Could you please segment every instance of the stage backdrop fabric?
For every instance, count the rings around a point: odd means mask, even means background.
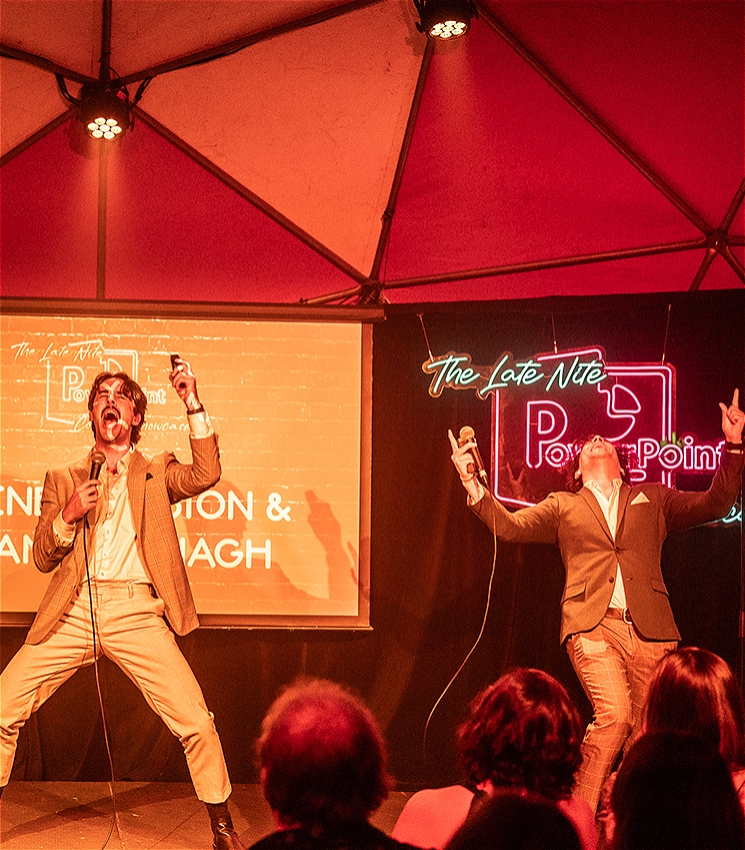
[[[471,424],[479,437],[489,434],[491,405],[471,392],[446,392],[432,399],[422,365],[431,352],[469,351],[475,363],[491,363],[505,349],[522,358],[540,352],[601,344],[611,362],[659,362],[663,356],[677,369],[677,428],[712,442],[720,438],[720,401],[730,401],[735,385],[745,391],[744,356],[745,295],[741,291],[673,296],[508,302],[387,309],[387,321],[374,326],[371,569],[371,632],[201,629],[179,641],[200,682],[220,732],[233,782],[257,781],[254,746],[261,718],[279,688],[300,675],[322,676],[348,684],[369,702],[388,738],[393,773],[403,788],[457,780],[452,740],[470,698],[512,665],[540,667],[564,681],[588,720],[589,708],[559,640],[559,605],[564,573],[556,549],[541,545],[498,545],[488,618],[479,645],[434,712],[424,741],[424,730],[431,709],[476,639],[484,617],[494,553],[492,536],[465,506],[465,495],[450,462],[447,429]],[[698,527],[670,538],[663,549],[663,570],[684,642],[708,647],[739,668],[738,622],[741,558],[741,524]],[[92,670],[81,671],[49,700],[24,728],[14,773],[16,779],[105,780],[108,772]],[[189,781],[181,749],[119,670],[106,661],[100,666],[117,776],[122,779]],[[23,628],[2,629],[2,663],[6,663],[23,641]],[[706,487],[706,476],[680,476],[677,486]],[[488,438],[481,451],[489,456]]]

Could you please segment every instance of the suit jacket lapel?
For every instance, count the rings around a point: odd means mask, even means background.
[[[72,465],[69,470],[72,481],[72,489],[71,494],[79,486],[89,479],[91,466],[90,457],[90,453]],[[98,509],[89,511],[89,521],[91,525],[95,525],[95,522],[98,515]]]
[[[70,497],[74,493],[75,489],[89,479],[90,473],[90,451],[86,456],[73,463],[68,469],[72,483],[72,487],[70,493]],[[76,539],[72,557],[77,573],[78,580],[84,580],[86,571],[84,553],[82,548],[82,544],[78,544],[78,538],[82,539],[82,521],[76,526],[80,534],[76,533]],[[95,526],[95,517],[91,517],[90,522]]]
[[[614,539],[609,528],[602,510],[595,496],[586,487],[582,487],[578,493],[583,499],[590,509],[600,524],[605,534],[612,542]]]
[[[89,454],[77,461],[71,466],[68,468],[73,482],[73,489],[77,488],[79,485],[88,480],[90,472],[90,452]]]
[[[624,483],[619,490],[619,499],[617,517],[616,539],[617,541],[620,537],[627,507],[628,507],[632,490],[630,486]]]
[[[138,452],[134,450],[129,466],[127,487],[128,487],[133,523],[138,534],[142,526],[142,520],[144,505],[144,493],[145,475],[148,463],[144,457]]]

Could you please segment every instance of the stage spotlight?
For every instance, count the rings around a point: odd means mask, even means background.
[[[473,0],[414,0],[414,4],[420,16],[420,22],[416,22],[416,26],[419,31],[425,33],[430,38],[448,39],[463,35],[469,29],[471,18],[478,18],[478,12]]]
[[[90,136],[95,139],[113,140],[124,135],[130,124],[129,102],[126,88],[122,87],[107,86],[100,84],[83,84],[80,93],[80,114],[81,120]]]

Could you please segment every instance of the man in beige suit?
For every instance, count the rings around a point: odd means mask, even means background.
[[[662,544],[669,533],[724,517],[736,499],[743,468],[742,434],[745,415],[739,408],[739,395],[736,389],[730,407],[720,403],[725,441],[719,468],[707,492],[682,492],[649,482],[631,486],[625,480],[628,474],[614,446],[597,434],[585,443],[574,460],[571,492],[555,492],[534,506],[510,513],[484,489],[474,471],[473,441],[460,446],[451,432],[452,459],[469,497],[469,505],[499,539],[512,542],[554,543],[559,546],[566,573],[562,601],[561,637],[595,714],[583,741],[583,763],[579,771],[576,792],[596,810],[600,792],[622,746],[630,741],[653,669],[661,657],[676,646],[679,638],[660,567]]]
[[[95,379],[87,402],[95,440],[94,450],[75,464],[47,472],[33,547],[34,562],[40,571],[54,573],[24,644],[0,676],[0,791],[9,781],[19,729],[28,718],[74,671],[104,654],[116,662],[140,689],[148,703],[182,743],[197,796],[206,803],[212,826],[215,850],[244,850],[233,827],[227,804],[231,788],[218,734],[196,679],[176,643],[174,634],[185,635],[199,624],[170,506],[185,498],[194,497],[217,483],[221,475],[217,438],[197,394],[196,379],[187,362],[177,359],[169,378],[186,407],[193,463],[181,464],[171,452],[149,459],[136,450],[148,402],[140,386],[124,373],[102,373]]]

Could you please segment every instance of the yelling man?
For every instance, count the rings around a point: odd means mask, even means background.
[[[185,405],[190,432],[192,463],[183,465],[168,451],[149,460],[135,448],[145,419],[147,399],[141,387],[125,373],[101,373],[95,378],[87,401],[95,444],[92,451],[71,466],[50,470],[45,477],[39,520],[34,534],[33,555],[37,569],[54,574],[24,644],[0,675],[0,792],[9,780],[20,727],[37,708],[80,667],[104,654],[121,667],[183,746],[196,795],[205,802],[211,820],[214,850],[245,850],[232,824],[227,804],[231,789],[220,741],[200,688],[174,637],[196,629],[198,621],[170,505],[203,492],[217,483],[221,475],[217,438],[198,396],[196,379],[187,362],[175,357],[169,379]]]
[[[672,532],[725,517],[737,497],[743,466],[743,429],[745,414],[739,407],[739,392],[735,390],[731,406],[720,404],[725,442],[718,470],[707,492],[683,492],[654,483],[630,484],[627,470],[614,445],[597,434],[586,441],[570,464],[570,491],[552,493],[538,504],[511,513],[486,491],[477,477],[472,452],[474,441],[461,446],[449,431],[453,461],[468,495],[468,504],[501,541],[551,543],[559,546],[566,574],[562,598],[561,639],[592,706],[593,716],[582,743],[583,762],[577,778],[576,792],[596,810],[603,785],[622,747],[632,737],[653,669],[661,657],[676,646],[680,636],[674,620],[660,566],[663,541]]]

